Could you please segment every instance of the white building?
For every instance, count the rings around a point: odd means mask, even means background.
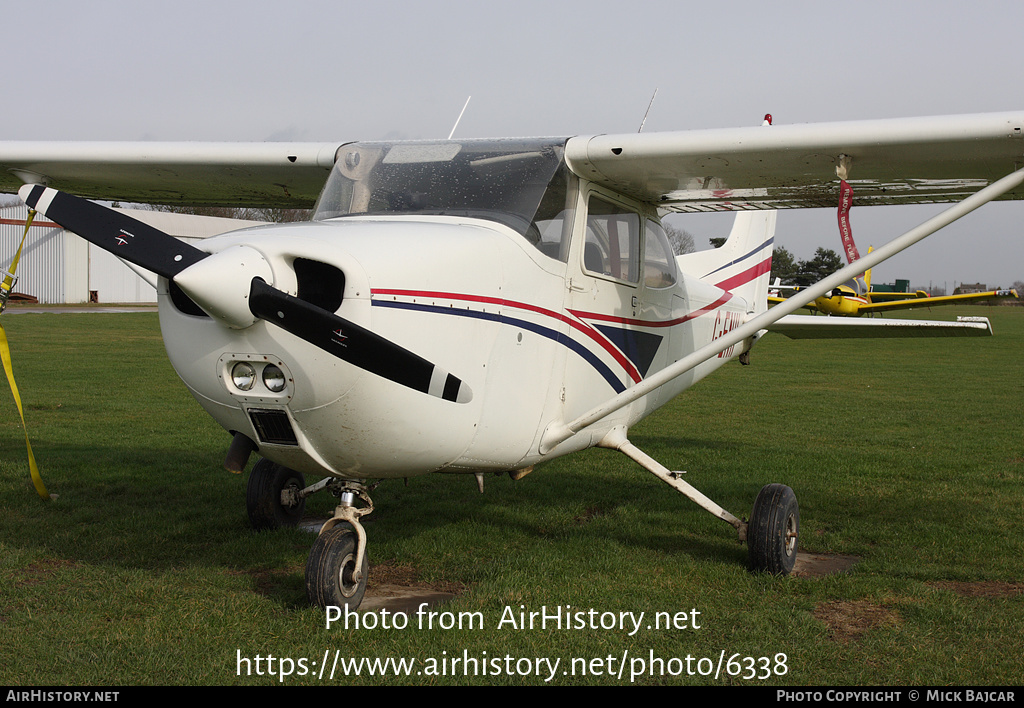
[[[34,296],[41,304],[106,303],[156,303],[156,290],[118,258],[54,224],[41,214],[37,214],[29,231],[15,275],[19,278],[12,292]],[[213,217],[193,216],[153,211],[125,209],[121,212],[190,243],[215,235],[259,224],[255,222]],[[28,210],[23,204],[0,209],[0,268],[8,272],[24,233]]]

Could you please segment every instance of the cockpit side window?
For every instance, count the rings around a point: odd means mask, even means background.
[[[574,219],[576,198],[575,179],[564,166],[554,176],[549,184],[532,223],[525,237],[547,256],[565,262],[568,258],[569,239]]]
[[[587,226],[583,257],[585,270],[595,275],[633,283],[639,283],[640,261],[640,218],[636,212],[593,195],[588,200]]]

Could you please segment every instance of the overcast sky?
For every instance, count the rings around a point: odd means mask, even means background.
[[[447,137],[467,97],[473,96],[455,137],[595,134],[637,131],[655,88],[659,91],[643,131],[758,125],[764,113],[771,111],[777,124],[1015,110],[1024,110],[1024,77],[1020,48],[1024,6],[1019,0],[808,2],[717,2],[574,0],[457,1],[345,0],[121,2],[123,1],[4,3],[5,98],[0,139],[55,140],[331,140]],[[981,281],[993,287],[1024,279],[1024,203],[991,204],[880,266],[875,273],[877,283],[906,277],[918,285]],[[784,211],[778,221],[777,242],[803,259],[819,245],[841,251],[834,210]],[[855,208],[851,215],[857,247],[879,246],[938,211],[935,207]],[[698,246],[728,230],[729,220],[715,215],[677,222],[698,236]]]

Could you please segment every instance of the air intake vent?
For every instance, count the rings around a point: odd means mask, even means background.
[[[345,285],[345,277],[342,271],[334,266],[317,261],[297,257],[293,263],[297,281],[297,298],[331,312],[335,312],[341,306]]]
[[[249,409],[248,413],[259,438],[260,442],[269,444],[297,446],[298,442],[286,412],[282,410]]]

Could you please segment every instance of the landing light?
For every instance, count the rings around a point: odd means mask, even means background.
[[[269,364],[264,368],[262,376],[264,385],[271,391],[277,393],[283,391],[286,386],[287,381],[284,373],[280,368],[273,364]]]
[[[256,373],[255,369],[251,364],[244,362],[238,362],[232,369],[232,380],[235,387],[242,391],[248,391],[252,389],[256,380]]]

